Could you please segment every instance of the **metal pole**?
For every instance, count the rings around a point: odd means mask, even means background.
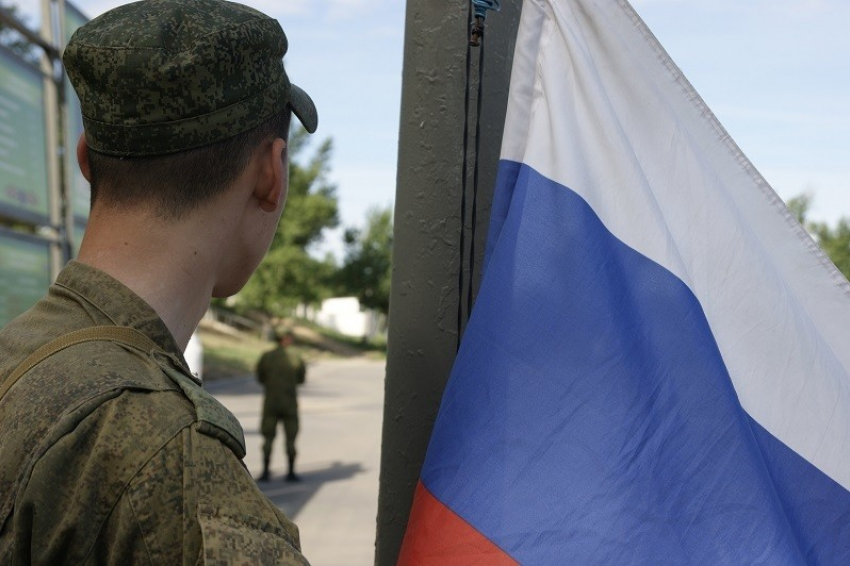
[[[53,56],[57,54],[55,47],[45,40],[39,35],[35,33],[25,25],[10,14],[0,9],[0,22],[15,30],[30,42],[40,47]]]
[[[77,167],[76,150],[77,139],[71,138],[71,119],[68,97],[74,95],[68,91],[64,68],[60,64],[61,70],[59,78],[57,83],[60,89],[59,108],[60,110],[63,146],[62,165],[62,193],[64,197],[64,222],[65,246],[69,259],[73,257],[74,245],[78,236],[75,226],[74,193],[73,179],[75,178],[75,167]],[[66,27],[65,0],[52,0],[56,3],[59,35],[59,59],[70,38],[66,36]]]
[[[65,238],[62,191],[61,186],[59,144],[59,129],[61,125],[59,111],[58,90],[55,73],[55,53],[58,51],[54,50],[44,52],[41,59],[41,67],[44,75],[45,109],[44,107],[47,150],[47,164],[49,199],[49,217],[51,228],[59,238],[52,242],[50,259],[51,271],[51,279],[54,281],[65,262],[63,250]],[[43,42],[55,48],[56,44],[55,38],[54,21],[51,12],[51,0],[42,0],[42,11],[41,34]]]
[[[467,296],[458,289],[460,214],[462,176],[469,173],[462,169],[466,58],[469,36],[467,3],[408,1],[407,6],[396,203],[395,207],[393,268],[376,550],[377,565],[395,564],[407,524],[412,498],[445,384],[454,361],[457,337],[457,301]],[[475,234],[476,274],[480,273],[507,99],[507,92],[521,0],[509,0],[500,13],[489,17],[485,43],[487,64],[482,85],[485,90],[478,161],[481,171],[478,199],[479,223]],[[478,76],[475,64],[471,73]]]

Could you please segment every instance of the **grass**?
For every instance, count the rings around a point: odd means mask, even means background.
[[[301,327],[308,328],[326,339],[355,350],[365,353],[375,353],[385,357],[387,349],[387,343],[386,336],[379,336],[369,339],[362,339],[342,334],[333,330],[322,327],[308,321],[303,320],[299,320],[298,323]]]
[[[262,354],[274,348],[274,342],[263,340],[250,333],[241,332],[216,324],[202,323],[198,329],[204,349],[204,380],[210,381],[254,373],[257,362]],[[339,357],[355,357],[364,356],[370,359],[384,359],[386,355],[386,338],[379,338],[365,341],[340,334],[305,321],[298,321],[293,325],[297,343],[293,348],[306,361]]]
[[[208,326],[202,325],[199,331],[204,348],[204,380],[213,380],[253,373],[257,362],[263,353],[273,348],[273,344],[245,333],[225,333]]]

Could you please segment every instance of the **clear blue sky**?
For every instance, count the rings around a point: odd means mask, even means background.
[[[850,0],[633,0],[633,5],[751,160],[784,199],[809,190],[815,194],[812,219],[834,222],[841,216],[850,216],[850,113],[847,106],[850,82]],[[360,225],[369,206],[388,206],[394,201],[405,9],[404,0],[248,0],[244,2],[280,19],[291,43],[286,62],[290,77],[314,97],[320,112],[319,139],[332,138],[335,146],[332,180],[337,184],[343,225]],[[122,2],[114,0],[79,0],[74,3],[91,18]],[[329,248],[339,251],[339,244],[329,242]]]

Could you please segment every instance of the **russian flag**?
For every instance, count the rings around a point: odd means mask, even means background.
[[[625,0],[525,0],[511,79],[511,91],[482,285],[435,424],[399,560],[400,564],[753,564],[850,564],[850,286],[785,208]]]

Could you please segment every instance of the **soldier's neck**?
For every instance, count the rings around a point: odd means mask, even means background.
[[[107,214],[98,214],[93,211],[80,251],[78,260],[101,270],[118,280],[144,300],[154,309],[166,325],[181,349],[185,348],[192,333],[208,307],[215,281],[214,270],[215,255],[204,242],[199,243],[197,236],[189,225],[169,224],[160,219],[112,211]]]

